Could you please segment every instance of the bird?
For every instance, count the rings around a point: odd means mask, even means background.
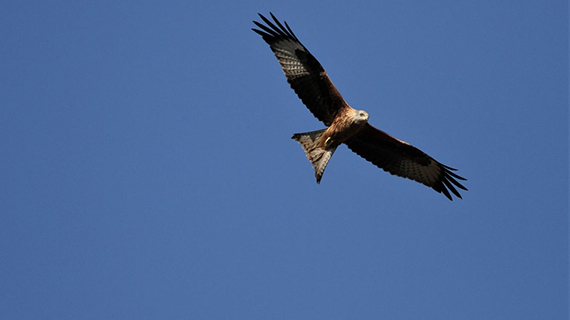
[[[457,197],[462,198],[457,188],[468,191],[458,180],[467,180],[454,172],[458,169],[444,165],[417,148],[378,129],[368,123],[369,116],[366,111],[352,108],[344,99],[332,82],[327,73],[319,62],[300,41],[286,22],[281,23],[271,12],[272,21],[258,13],[264,24],[257,21],[252,22],[260,29],[252,28],[270,47],[281,66],[287,80],[291,87],[303,103],[317,119],[324,123],[326,128],[314,131],[294,134],[291,138],[300,143],[314,170],[316,181],[319,185],[329,161],[339,145],[344,144],[355,153],[390,174],[409,179],[427,186],[453,200],[451,193]]]

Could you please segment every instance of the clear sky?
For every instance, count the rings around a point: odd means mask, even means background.
[[[566,1],[450,1],[242,1],[195,0],[182,1],[3,1],[0,13],[0,319],[568,319],[568,5]],[[371,124],[418,147],[468,179],[463,197],[452,202],[425,186],[387,174],[341,146],[336,152],[319,186],[315,183],[312,168],[291,134],[323,128],[290,89],[269,47],[251,29],[258,14],[271,11],[288,22],[305,46],[317,57],[349,104],[369,112]]]

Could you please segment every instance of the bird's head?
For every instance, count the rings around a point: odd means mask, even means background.
[[[367,112],[363,110],[355,110],[355,120],[360,123],[362,122],[363,123],[367,122],[369,118],[369,116]]]

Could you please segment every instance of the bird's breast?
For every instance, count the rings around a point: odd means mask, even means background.
[[[320,142],[321,146],[327,148],[336,147],[360,132],[363,129],[366,122],[339,121],[335,120],[327,129],[323,134]]]

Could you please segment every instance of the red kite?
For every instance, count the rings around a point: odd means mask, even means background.
[[[327,128],[311,132],[294,134],[292,138],[301,144],[314,169],[317,183],[319,183],[330,159],[338,146],[343,143],[354,152],[390,174],[410,179],[432,188],[452,200],[449,190],[457,197],[462,198],[456,187],[468,191],[458,180],[466,180],[453,172],[455,169],[442,164],[423,152],[404,141],[395,138],[368,124],[368,113],[362,110],[353,109],[344,100],[317,59],[300,42],[286,22],[282,25],[272,13],[273,23],[259,13],[259,15],[266,25],[253,21],[261,30],[251,29],[262,36],[263,40],[269,44],[280,64],[291,87],[314,116],[325,124]]]

